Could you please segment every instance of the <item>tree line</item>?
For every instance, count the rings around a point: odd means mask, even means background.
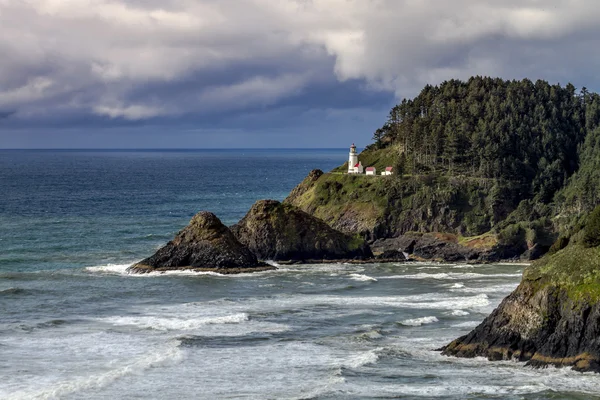
[[[580,157],[596,160],[599,153],[586,148],[586,136],[589,147],[598,146],[600,119],[600,96],[583,88],[579,92],[571,83],[564,86],[540,80],[534,82],[528,79],[518,81],[477,76],[466,81],[450,80],[436,86],[427,85],[415,99],[406,99],[392,108],[384,125],[374,133],[372,147],[381,148],[396,146],[399,154],[397,167],[407,173],[442,173],[500,180],[519,181],[528,185],[530,193],[524,196],[546,203],[551,201],[580,167]],[[588,183],[595,171],[591,166],[582,179]]]

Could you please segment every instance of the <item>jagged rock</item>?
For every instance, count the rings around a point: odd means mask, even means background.
[[[457,339],[440,350],[446,355],[470,358],[480,356],[486,357],[490,360],[505,360],[514,359],[527,362],[533,366],[569,366],[578,371],[591,371],[600,372],[600,307],[598,285],[593,274],[599,264],[598,250],[593,249],[583,253],[569,249],[526,269],[523,280],[516,290],[507,297],[502,302],[481,324],[468,334]]]
[[[153,255],[130,267],[129,272],[141,273],[185,269],[190,269],[202,271],[214,271],[226,273],[272,269],[274,268],[259,262],[251,251],[237,240],[230,230],[212,213],[203,211],[195,215],[191,220],[188,226],[178,233],[175,238],[160,249]]]
[[[304,261],[315,260],[351,259],[372,257],[372,253],[363,240],[346,235],[332,228],[324,222],[304,212],[291,204],[283,204],[277,201],[269,200],[263,200],[255,203],[243,219],[237,224],[231,227],[233,233],[239,241],[245,245],[261,260],[300,260]]]
[[[430,260],[440,260],[452,262],[456,262],[478,260],[482,260],[489,251],[485,249],[476,249],[460,245],[451,241],[441,239],[431,235],[416,235],[406,234],[395,238],[379,239],[371,244],[371,248],[378,257],[384,259],[394,258],[405,259],[405,254],[412,255],[419,259]]]

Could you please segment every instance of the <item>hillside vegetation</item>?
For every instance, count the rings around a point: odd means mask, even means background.
[[[371,240],[413,232],[444,232],[463,237],[486,234],[495,236],[501,247],[510,249],[506,256],[525,253],[534,259],[546,252],[557,239],[563,241],[577,234],[585,225],[585,217],[600,201],[600,96],[583,88],[578,92],[573,85],[551,85],[544,81],[508,81],[500,79],[473,77],[467,81],[451,80],[436,86],[426,86],[415,99],[406,99],[392,108],[386,121],[374,134],[374,142],[358,156],[364,166],[375,166],[380,172],[385,166],[394,165],[397,173],[394,177],[341,176],[346,169],[344,165],[327,174],[307,178],[286,200],[347,233],[359,233]]]

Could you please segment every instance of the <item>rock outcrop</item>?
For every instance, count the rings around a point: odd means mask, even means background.
[[[405,259],[407,255],[412,258],[425,260],[455,262],[478,261],[486,261],[494,255],[489,248],[484,247],[476,248],[458,244],[450,239],[436,236],[436,234],[407,234],[397,237],[377,240],[371,244],[371,248],[376,257],[382,259]]]
[[[199,212],[191,220],[188,226],[178,233],[175,238],[160,249],[154,254],[129,268],[129,272],[144,273],[159,271],[180,270],[213,271],[221,273],[232,273],[272,269],[274,268],[258,261],[256,257],[249,249],[239,242],[228,228],[213,214],[209,212]]]
[[[255,203],[243,219],[237,224],[231,227],[231,231],[241,243],[245,245],[261,260],[295,261],[308,261],[369,258],[373,255],[369,248],[362,239],[357,238],[346,235],[332,228],[324,222],[306,213],[293,205],[271,200],[263,200]]]
[[[527,269],[520,285],[514,292],[504,299],[497,309],[469,334],[457,339],[442,349],[445,355],[464,357],[484,356],[491,360],[505,360],[514,359],[527,362],[534,366],[569,366],[578,371],[591,371],[600,372],[600,288],[598,270],[600,255],[598,249],[584,250],[576,248],[569,248]]]

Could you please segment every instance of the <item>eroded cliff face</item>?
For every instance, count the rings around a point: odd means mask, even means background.
[[[514,199],[521,188],[516,186],[507,186],[499,187],[500,183],[495,181],[462,177],[450,177],[442,175],[424,175],[405,177],[352,175],[337,173],[324,173],[315,169],[291,192],[284,202],[295,205],[306,212],[323,220],[336,229],[351,234],[360,234],[370,240],[401,235],[410,232],[443,232],[466,236],[477,236],[489,231],[497,222],[502,220],[517,207]]]
[[[188,226],[178,233],[175,238],[160,249],[153,255],[130,267],[129,271],[135,273],[144,273],[160,271],[178,270],[217,271],[221,273],[229,273],[270,269],[274,268],[258,261],[256,257],[249,249],[239,242],[228,228],[213,214],[209,212],[199,212],[191,220]]]
[[[567,248],[560,253],[527,269],[519,287],[502,302],[497,309],[469,334],[455,340],[443,349],[443,354],[451,356],[466,357],[484,356],[491,360],[503,360],[516,359],[534,366],[569,366],[578,371],[600,371],[600,286],[597,273],[598,249],[585,250],[574,248]],[[571,258],[584,255],[588,257],[575,261]]]
[[[362,259],[372,257],[371,251],[362,239],[346,235],[332,228],[324,222],[310,215],[290,204],[285,204],[272,200],[263,200],[255,203],[243,219],[237,224],[230,228],[238,240],[252,251],[260,260],[295,261],[350,259]]]

